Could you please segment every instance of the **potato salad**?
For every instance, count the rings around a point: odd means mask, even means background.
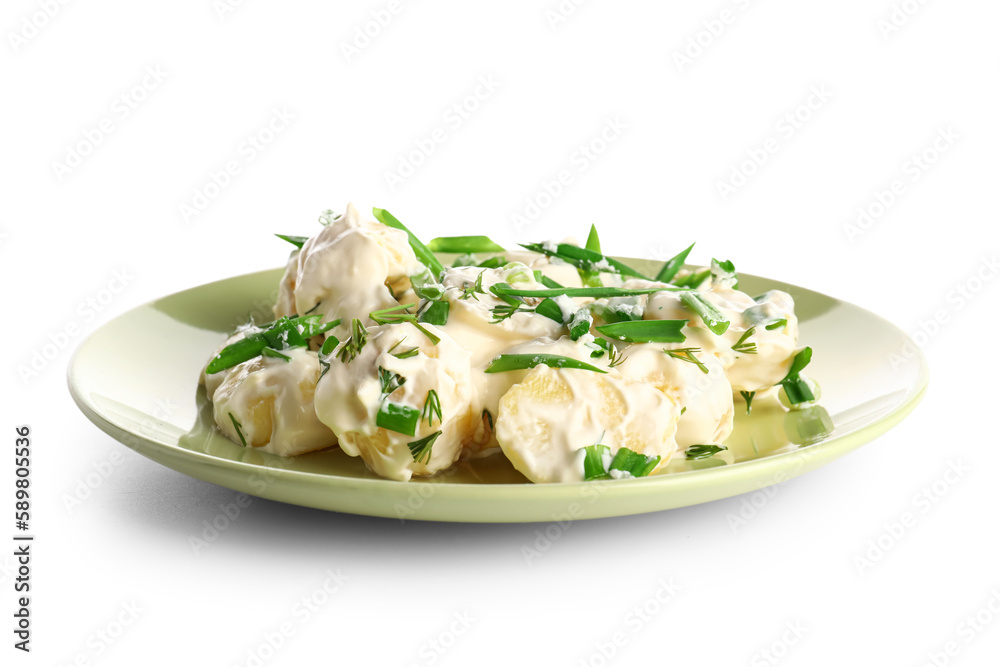
[[[685,264],[693,245],[665,262],[653,276],[603,254],[595,227],[584,244],[546,241],[508,250],[484,236],[441,237],[424,244],[387,210],[375,208],[370,219],[350,203],[342,215],[324,211],[314,237],[277,235],[294,246],[281,279],[272,323],[249,322],[223,341],[200,375],[220,431],[239,445],[285,457],[336,447],[361,460],[377,475],[399,481],[435,475],[465,460],[502,455],[532,483],[626,480],[661,473],[673,457],[704,458],[725,450],[737,409],[750,411],[756,394],[777,392],[788,410],[812,406],[819,397],[819,386],[803,374],[813,350],[798,345],[798,325],[791,296],[781,290],[752,295],[741,291],[733,262],[716,260],[698,269]]]

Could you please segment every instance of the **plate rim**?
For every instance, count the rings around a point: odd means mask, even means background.
[[[585,489],[594,489],[594,481],[536,485],[529,482],[480,484],[467,482],[435,483],[433,478],[413,484],[396,480],[352,477],[289,469],[223,458],[157,441],[133,432],[109,419],[84,393],[79,378],[82,355],[91,343],[116,322],[161,301],[235,280],[245,280],[282,270],[278,267],[219,279],[146,301],[108,320],[78,344],[67,367],[67,386],[74,402],[87,419],[112,438],[146,458],[198,479],[257,496],[292,504],[339,512],[393,518],[400,517],[380,512],[365,512],[279,498],[280,493],[258,492],[218,481],[218,474],[198,475],[199,470],[245,473],[248,478],[255,473],[264,473],[285,483],[297,482],[312,489],[332,486],[409,498],[416,485],[433,484],[435,500],[518,500],[531,502],[579,499]],[[638,495],[665,498],[700,484],[709,475],[715,488],[756,480],[771,473],[771,481],[752,487],[759,489],[783,482],[828,463],[879,437],[897,425],[917,407],[929,388],[930,370],[922,349],[914,344],[919,375],[894,407],[874,421],[815,444],[761,458],[705,469],[684,471],[621,482],[617,480],[597,483],[605,487],[601,494],[611,493],[622,498]],[[743,274],[749,278],[760,279],[851,306],[878,320],[913,344],[912,338],[903,330],[880,315],[855,304],[800,286],[751,274]],[[654,506],[640,511],[590,512],[588,518],[629,515],[660,511],[667,508]],[[406,520],[423,520],[468,522],[467,518],[451,518],[445,513],[430,511],[431,516],[409,516]],[[488,518],[472,519],[476,522],[530,522],[538,519]],[[749,491],[745,490],[734,493],[723,492],[712,499],[731,498]],[[789,460],[802,458],[804,463],[789,472]],[[712,501],[701,500],[669,506],[680,507]],[[778,479],[780,472],[789,473]]]

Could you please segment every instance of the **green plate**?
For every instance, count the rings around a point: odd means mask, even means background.
[[[377,478],[358,460],[333,449],[288,459],[243,448],[225,438],[213,426],[211,407],[197,381],[202,365],[229,331],[252,315],[258,321],[269,321],[281,270],[271,270],[227,279],[181,292],[129,311],[99,329],[78,347],[67,376],[71,393],[82,412],[102,430],[144,456],[196,478],[268,499],[341,512],[404,519],[476,522],[526,522],[619,516],[688,506],[749,492],[818,468],[886,432],[912,411],[924,394],[928,380],[927,364],[915,344],[898,328],[862,308],[795,286],[741,273],[741,288],[753,294],[779,288],[794,295],[800,320],[802,343],[812,346],[815,355],[807,373],[823,386],[822,406],[799,412],[785,412],[774,400],[756,400],[750,417],[738,408],[735,431],[727,443],[728,450],[706,460],[673,460],[667,473],[644,479],[533,486],[500,455],[462,463],[433,478],[405,483]],[[656,274],[657,264],[644,260],[623,260],[648,274]]]

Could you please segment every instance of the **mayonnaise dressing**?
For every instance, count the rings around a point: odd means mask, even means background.
[[[282,351],[291,361],[269,357],[257,357],[217,374],[225,376],[213,393],[214,413],[215,422],[223,433],[236,442],[241,442],[239,429],[248,446],[267,452],[284,456],[293,456],[337,445],[335,434],[320,422],[313,405],[316,383],[321,371],[317,355],[304,348],[295,348]],[[234,424],[233,417],[239,425]]]
[[[632,381],[613,371],[603,374],[585,370],[551,368],[541,364],[530,371],[501,398],[496,423],[497,437],[506,456],[518,470],[532,481],[538,483],[581,481],[585,478],[580,448],[597,443],[609,446],[612,457],[621,446],[648,456],[661,456],[660,469],[677,450],[675,435],[680,408],[674,398],[648,385]]]
[[[420,325],[441,339],[437,346],[410,322],[368,328],[367,342],[356,357],[346,362],[336,355],[349,341],[343,341],[329,361],[330,367],[320,380],[316,392],[315,413],[338,436],[342,450],[350,456],[360,456],[372,470],[384,477],[404,481],[414,476],[428,476],[451,466],[461,454],[463,443],[473,438],[481,422],[479,413],[474,411],[477,394],[471,376],[470,353],[453,340],[442,328],[427,324]],[[380,406],[385,401],[424,411],[432,389],[437,394],[441,408],[441,417],[421,418],[413,436],[379,427],[376,422]],[[441,433],[434,442],[427,460],[417,461],[408,445],[437,432]],[[379,368],[404,380],[389,394],[383,394]],[[416,348],[419,353],[402,359],[394,355]]]
[[[290,259],[279,290],[279,300],[275,310],[276,316],[310,312],[323,315],[324,321],[339,319],[343,322],[330,332],[341,339],[348,332],[352,318],[358,318],[367,323],[370,312],[400,305],[396,297],[409,288],[409,277],[424,270],[409,245],[407,233],[373,221],[363,220],[353,204],[348,204],[345,213],[325,227],[320,233],[306,241],[294,260]],[[294,313],[290,313],[288,293],[294,297]]]

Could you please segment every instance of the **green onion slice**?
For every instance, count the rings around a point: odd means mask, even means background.
[[[685,306],[700,317],[708,329],[717,335],[721,335],[727,331],[730,324],[729,320],[710,302],[697,292],[689,291],[680,293],[680,299]]]
[[[662,291],[685,291],[680,288],[669,286],[629,289],[618,287],[593,287],[571,288],[524,289],[514,288],[505,283],[498,283],[489,288],[500,298],[510,297],[515,298],[532,297],[543,298],[563,295],[574,297],[611,298],[646,295]]]
[[[711,276],[711,269],[704,269],[704,270],[692,273],[680,279],[675,280],[673,284],[679,287],[684,287],[694,289]]]
[[[381,403],[376,419],[376,426],[407,435],[413,436],[420,420],[421,411],[413,407],[386,400]]]
[[[450,303],[443,300],[441,301],[427,301],[425,305],[418,314],[417,321],[436,325],[445,325],[448,321],[450,310]],[[433,336],[436,344],[441,341],[439,337]],[[429,332],[421,328],[425,335],[432,336]]]
[[[686,458],[689,460],[705,459],[713,456],[718,453],[727,449],[726,447],[714,445],[695,445],[686,449]]]
[[[602,369],[569,357],[547,354],[502,354],[495,358],[485,370],[486,373],[493,373],[529,369],[539,365],[544,365],[554,368],[565,368],[586,370],[601,373],[608,372]]]
[[[601,325],[595,328],[599,333],[615,340],[633,343],[669,343],[682,342],[687,338],[680,330],[687,324],[689,320],[637,320]]]
[[[570,336],[573,341],[577,340],[589,332],[593,324],[593,317],[590,309],[585,307],[577,310],[568,324]]]
[[[286,349],[290,347],[304,346],[307,339],[325,332],[339,325],[340,319],[322,324],[320,314],[305,317],[281,318],[270,324],[267,328],[249,335],[225,347],[211,361],[206,368],[206,374],[213,374],[225,370],[263,354],[263,350],[268,347],[279,349]]]
[[[291,357],[282,353],[275,349],[270,347],[265,347],[262,351],[262,357],[268,357],[273,358],[282,359],[286,362],[291,362]]]
[[[429,248],[422,243],[409,229],[389,212],[387,210],[379,208],[373,208],[373,214],[379,222],[386,225],[406,232],[411,247],[418,260],[422,262],[432,273],[435,278],[439,277],[445,272],[445,267]]]
[[[797,404],[816,400],[811,388],[806,380],[800,377],[800,372],[811,362],[812,351],[811,347],[805,347],[796,354],[793,360],[788,375],[778,383],[783,387],[790,403]]]
[[[279,238],[288,242],[300,249],[302,248],[305,242],[309,240],[309,237],[287,235],[281,234],[274,234]]]
[[[661,456],[647,456],[622,446],[616,453],[609,467],[609,472],[615,470],[628,473],[633,477],[643,477],[647,476],[654,470],[661,460]]]
[[[438,237],[430,240],[427,245],[428,251],[444,253],[463,253],[468,254],[472,253],[501,252],[506,250],[486,236],[466,236]]]
[[[690,246],[665,262],[663,266],[660,270],[655,279],[656,281],[667,283],[672,280],[683,266],[688,256],[695,244],[693,242]]]
[[[586,271],[599,270],[646,279],[643,275],[629,266],[595,251],[568,244],[557,244],[554,251],[548,244],[532,243],[530,244],[519,244],[528,250],[557,257]]]
[[[597,479],[605,479],[609,477],[604,462],[604,457],[610,453],[610,448],[605,445],[596,444],[584,447],[584,481],[591,481]]]
[[[585,247],[586,249],[596,253],[602,253],[601,245],[596,225],[592,224]]]

